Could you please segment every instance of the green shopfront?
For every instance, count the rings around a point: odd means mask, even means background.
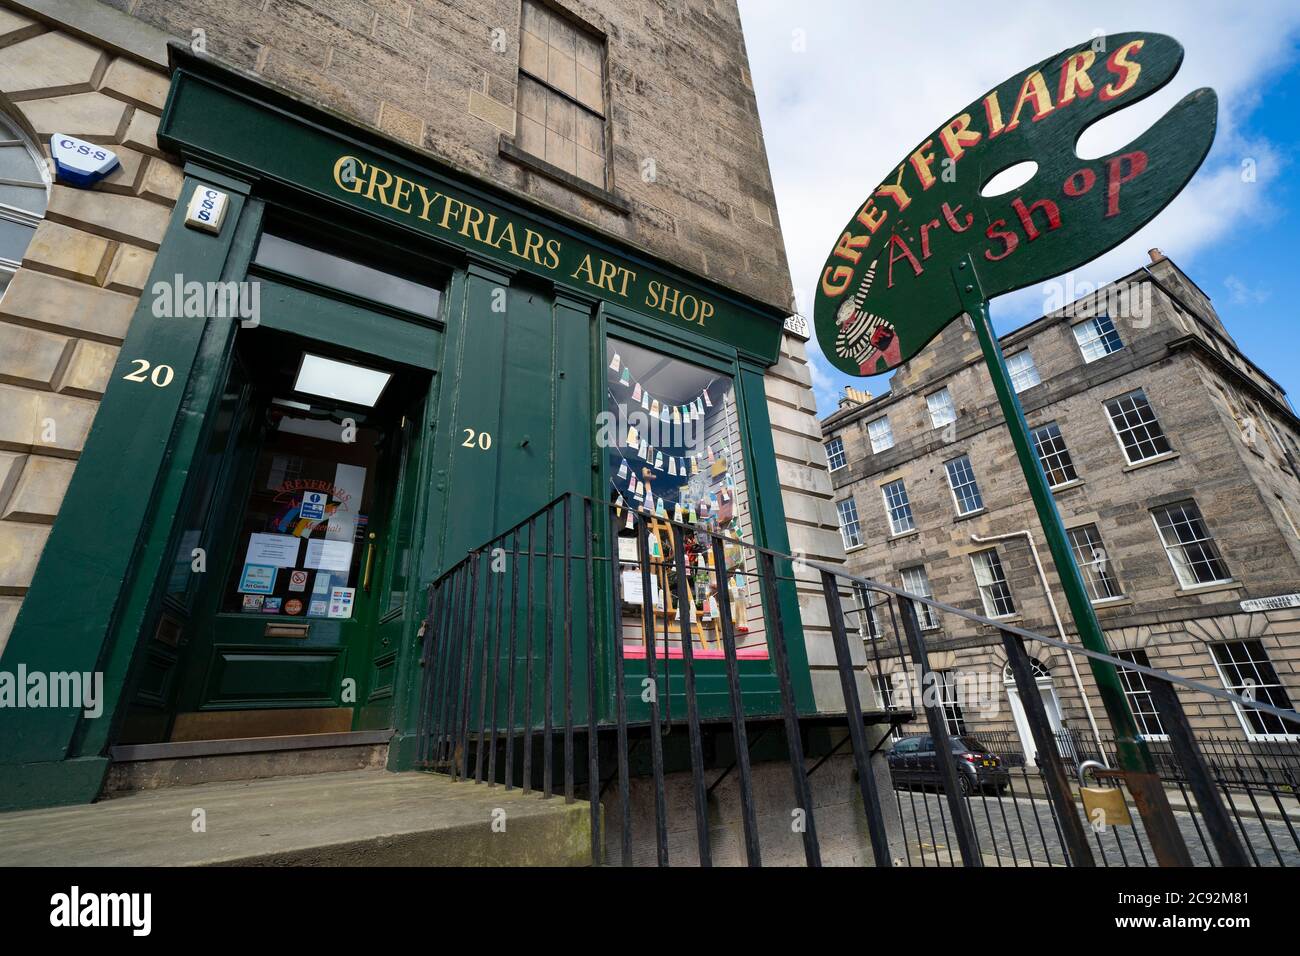
[[[764,383],[764,370],[778,360],[783,314],[662,262],[217,65],[174,49],[174,75],[158,141],[185,162],[185,185],[78,466],[7,647],[0,671],[103,674],[102,713],[47,707],[7,711],[0,746],[0,808],[89,801],[99,793],[115,746],[314,734],[382,733],[391,770],[412,768],[421,681],[421,636],[431,582],[477,547],[566,492],[614,502],[788,552]],[[732,595],[747,710],[775,713],[761,589],[742,572]],[[693,595],[691,641],[705,684],[721,665],[708,594]],[[793,587],[778,587],[800,708],[813,707]],[[621,632],[631,688],[647,653],[633,613]],[[615,707],[611,654],[599,655],[599,712]],[[601,531],[593,548],[606,555],[636,542]],[[582,609],[611,634],[612,601]],[[658,592],[640,597],[667,611]]]

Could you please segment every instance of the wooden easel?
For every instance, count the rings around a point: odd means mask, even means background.
[[[673,553],[674,537],[672,524],[662,518],[654,517],[649,520],[648,531],[658,539],[661,553],[665,558],[656,569],[664,606],[654,612],[657,619],[667,617],[668,634],[681,634],[680,616],[675,594],[669,586],[668,573],[676,559],[668,560],[666,556]],[[689,576],[698,568],[687,560],[686,564],[688,580],[679,583],[683,593],[687,595],[690,605],[688,612],[688,628],[691,636],[697,638],[702,648],[711,649],[708,635],[701,619],[703,612],[695,607]],[[712,554],[705,554],[707,566],[712,568]]]

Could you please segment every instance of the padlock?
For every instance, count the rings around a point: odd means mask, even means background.
[[[1084,761],[1079,767],[1080,791],[1087,819],[1090,824],[1101,827],[1110,826],[1132,826],[1132,820],[1124,798],[1123,789],[1118,786],[1106,788],[1085,786],[1085,775],[1092,769],[1105,769],[1099,761]]]

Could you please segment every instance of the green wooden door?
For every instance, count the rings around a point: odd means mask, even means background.
[[[371,700],[375,684],[377,629],[399,621],[390,598],[391,563],[385,558],[414,509],[398,495],[412,428],[402,412],[409,404],[401,394],[372,408],[294,390],[294,377],[320,344],[264,329],[241,333],[236,367],[247,367],[252,389],[226,457],[219,503],[208,519],[215,524],[207,575],[187,631],[184,668],[178,694],[172,739],[350,730],[355,707]],[[354,369],[374,360],[333,350],[329,360]],[[370,724],[386,725],[389,715],[371,708]],[[407,481],[407,499],[414,498],[413,482]],[[246,712],[239,716],[212,716],[227,711]]]
[[[413,403],[402,416],[394,433],[395,447],[390,451],[394,462],[393,501],[385,531],[374,530],[368,543],[374,547],[369,578],[363,577],[362,588],[371,604],[373,623],[369,628],[363,705],[356,714],[355,729],[379,729],[391,726],[400,649],[405,638],[413,633],[424,613],[425,591],[419,586],[418,561],[427,505],[421,493],[419,478],[422,458],[426,399],[422,397]]]

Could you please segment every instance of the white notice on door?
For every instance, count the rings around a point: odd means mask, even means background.
[[[353,542],[314,538],[308,540],[305,564],[305,568],[347,572],[352,560]]]
[[[250,539],[244,563],[281,568],[291,568],[297,565],[300,539],[296,536],[270,533],[252,533]]]
[[[627,604],[643,605],[642,581],[639,570],[628,570],[624,569],[621,576],[622,584],[622,601]],[[663,608],[663,603],[661,590],[655,576],[651,576],[652,604],[653,608]]]

